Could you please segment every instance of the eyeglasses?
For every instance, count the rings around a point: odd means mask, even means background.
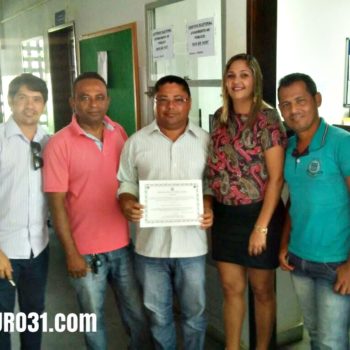
[[[167,98],[161,97],[154,99],[155,103],[159,105],[160,106],[167,106],[171,103],[173,103],[175,106],[180,107],[182,106],[189,101],[189,98],[181,97],[176,97],[173,99],[172,100]]]
[[[37,170],[43,167],[43,160],[41,156],[40,157],[41,149],[42,151],[41,145],[39,142],[31,141],[30,145],[31,149],[34,170]]]

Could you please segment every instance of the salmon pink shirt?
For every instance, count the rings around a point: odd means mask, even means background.
[[[121,248],[129,244],[128,222],[122,214],[116,195],[119,185],[116,176],[118,170],[121,151],[127,136],[124,130],[121,126],[105,116],[102,149],[98,147],[95,140],[84,131],[78,124],[75,116],[73,116],[72,122],[53,136],[50,140],[44,152],[44,192],[66,192],[66,209],[73,238],[80,254],[93,254],[106,252]]]

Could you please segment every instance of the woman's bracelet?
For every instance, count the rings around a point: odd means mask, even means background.
[[[262,234],[267,235],[268,231],[268,228],[267,227],[263,227],[259,225],[255,225],[254,228],[257,232]]]

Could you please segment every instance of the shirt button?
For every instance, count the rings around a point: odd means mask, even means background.
[[[300,164],[300,159],[299,158],[296,160],[298,164],[299,162]]]

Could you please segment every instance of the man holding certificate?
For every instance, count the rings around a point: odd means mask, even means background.
[[[207,239],[205,230],[212,225],[213,218],[210,193],[204,181],[202,192],[202,184],[207,156],[208,134],[202,129],[192,124],[188,117],[191,106],[191,96],[187,81],[177,76],[165,76],[155,84],[155,121],[133,135],[126,143],[123,150],[118,175],[120,186],[118,193],[122,210],[128,221],[140,222],[136,237],[136,269],[143,291],[143,300],[149,317],[155,349],[176,350],[176,333],[173,312],[173,295],[177,296],[181,312],[181,324],[183,339],[183,345],[186,350],[200,350],[204,348],[206,324],[205,313],[205,256],[207,252]]]

